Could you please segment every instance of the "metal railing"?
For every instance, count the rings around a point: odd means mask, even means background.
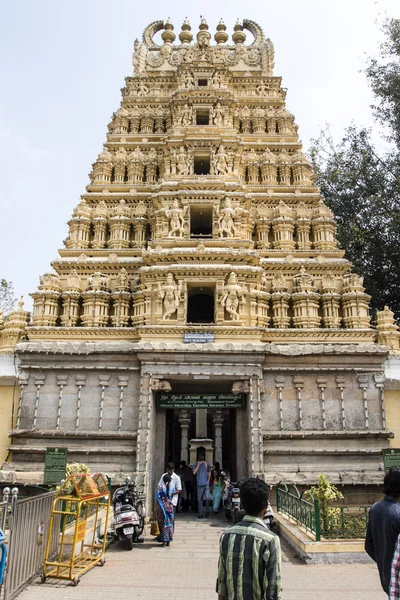
[[[1,514],[0,526],[6,533],[8,541],[7,546],[7,560],[2,592],[4,600],[13,600],[21,589],[25,585],[37,574],[43,565],[47,534],[53,500],[55,491],[18,501],[18,488],[12,488],[10,502],[9,489],[3,491],[3,500],[0,504]],[[51,553],[55,553],[58,547],[59,519],[57,525],[53,530],[51,542]]]
[[[318,501],[312,495],[310,491],[306,490],[301,494],[295,485],[287,486],[284,482],[280,482],[277,487],[277,511],[286,515],[310,532],[314,534],[317,542],[322,538],[331,539],[352,539],[365,537],[368,522],[369,506],[347,506],[339,505],[329,506],[322,510]],[[303,496],[306,492],[307,500]]]
[[[309,531],[315,535],[316,541],[320,541],[321,533],[319,503],[310,495],[310,500],[305,500],[301,495],[298,489],[295,485],[287,486],[285,482],[280,482],[277,487],[276,493],[277,501],[277,511],[285,514]]]
[[[345,539],[364,538],[366,534],[367,524],[368,524],[369,506],[330,506],[321,518],[321,533],[322,537],[330,539]]]

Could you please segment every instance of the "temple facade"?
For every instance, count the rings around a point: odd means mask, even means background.
[[[134,44],[133,75],[126,78],[121,103],[108,125],[107,140],[92,167],[89,184],[73,212],[64,246],[33,294],[34,309],[31,321],[21,305],[0,331],[0,343],[7,348],[17,340],[9,335],[13,325],[24,337],[15,347],[20,372],[15,427],[10,433],[12,458],[2,469],[41,480],[46,446],[67,446],[70,461],[83,462],[112,476],[115,482],[133,473],[150,493],[167,461],[194,460],[199,446],[235,478],[259,475],[272,484],[282,479],[289,483],[313,484],[321,471],[343,485],[371,486],[382,483],[382,449],[388,447],[391,435],[385,416],[384,364],[390,350],[398,350],[399,334],[389,308],[378,313],[376,327],[370,325],[369,296],[336,242],[334,218],[315,185],[312,168],[304,155],[293,115],[285,108],[286,90],[274,73],[274,47],[254,21],[237,22],[230,37],[222,20],[212,35],[204,18],[196,35],[186,20],[177,36],[170,20],[153,22]],[[161,31],[160,45],[153,37]]]

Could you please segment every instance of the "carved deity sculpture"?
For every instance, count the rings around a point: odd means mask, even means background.
[[[209,85],[210,85],[215,88],[219,89],[223,87],[224,78],[223,78],[222,74],[217,71],[215,71],[211,78],[209,80]]]
[[[177,199],[174,199],[172,208],[168,208],[162,209],[169,220],[169,230],[168,237],[184,237],[185,218],[189,207],[180,208],[179,203]]]
[[[187,71],[182,74],[182,87],[185,89],[189,89],[193,87],[195,83],[195,79],[190,71]]]
[[[218,219],[218,232],[221,237],[228,237],[232,238],[235,237],[235,227],[234,223],[235,209],[231,207],[231,202],[229,198],[225,198],[224,207],[217,209]]]
[[[175,282],[174,277],[172,273],[167,274],[166,282],[163,286],[158,282],[158,294],[159,298],[163,301],[163,320],[169,319],[177,310],[179,306],[181,299],[181,281],[178,286]]]
[[[230,172],[230,168],[228,162],[228,155],[225,151],[225,147],[221,144],[218,149],[217,153],[213,155],[212,160],[213,160],[214,174],[225,175]]]
[[[177,155],[176,156],[176,169],[178,174],[181,175],[188,175],[190,172],[190,166],[188,157],[186,152],[184,146],[181,146]]]
[[[224,124],[224,112],[221,106],[220,102],[217,102],[215,109],[213,106],[211,109],[211,117],[213,121],[214,124],[218,127],[222,127]]]
[[[141,81],[139,81],[137,88],[137,95],[138,97],[142,97],[148,95],[149,91],[149,88]]]
[[[225,283],[222,291],[221,304],[229,315],[231,320],[237,321],[240,319],[239,312],[239,304],[245,302],[245,296],[247,293],[247,289],[238,283],[237,275],[233,272],[229,275],[227,285]]]
[[[191,106],[190,106],[186,103],[181,110],[181,112],[178,119],[179,124],[180,124],[185,127],[190,125],[193,124],[193,110]]]

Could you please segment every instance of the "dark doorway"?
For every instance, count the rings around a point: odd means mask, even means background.
[[[202,155],[198,156],[194,156],[194,174],[197,175],[205,175],[210,173],[210,156],[208,155]]]
[[[236,409],[223,409],[222,454],[222,468],[228,473],[230,478],[235,481],[237,477],[236,436]],[[167,409],[166,414],[165,465],[169,462],[173,462],[178,466],[181,459],[181,428],[179,420],[180,416],[180,410],[176,409]],[[207,429],[208,437],[215,440],[215,434],[213,422],[215,411],[211,409],[207,409]],[[196,411],[193,409],[188,409],[190,421],[188,436],[188,440],[195,438],[196,424]]]
[[[214,287],[209,287],[199,286],[197,287],[193,287],[188,289],[187,323],[199,324],[204,323],[215,323],[215,306],[214,293],[215,295]]]
[[[209,117],[210,113],[209,109],[205,109],[201,108],[196,110],[196,124],[199,125],[209,125]]]
[[[192,206],[190,210],[190,229],[191,237],[212,237],[212,207],[197,207]]]

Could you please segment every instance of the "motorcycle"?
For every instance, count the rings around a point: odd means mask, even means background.
[[[144,499],[142,494],[137,488],[135,483],[128,477],[126,480],[126,484],[115,491],[112,498],[114,518],[114,537],[123,543],[128,550],[132,550],[134,542],[143,542],[144,539],[142,535],[144,527],[145,513]]]
[[[263,517],[263,521],[266,526],[269,530],[273,531],[277,524],[275,519],[274,516],[273,510],[271,505],[268,501],[268,506],[266,511]]]
[[[234,524],[238,522],[243,518],[243,512],[241,508],[240,491],[240,484],[237,482],[231,482],[225,475],[222,471],[221,475],[225,478],[227,493],[226,491],[224,506],[225,513],[228,520],[232,520]]]

